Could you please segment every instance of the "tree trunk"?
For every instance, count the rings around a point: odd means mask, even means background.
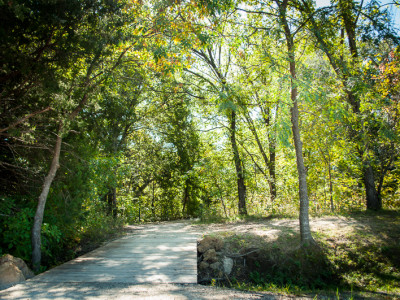
[[[182,216],[184,217],[188,217],[189,215],[189,184],[189,180],[185,180],[185,184],[183,200]],[[185,208],[186,210],[186,216],[185,213]]]
[[[151,179],[149,179],[144,182],[142,186],[139,186],[135,188],[134,196],[135,198],[139,198],[140,196],[144,194],[144,190],[146,189],[149,184],[153,182],[154,185],[154,181],[155,179],[153,178]]]
[[[276,182],[276,137],[275,139],[276,133],[276,124],[271,129],[271,114],[269,106],[267,109],[262,107],[261,103],[258,103],[258,105],[261,110],[265,125],[268,132],[269,156],[268,171],[269,169],[269,183],[271,198],[271,203],[275,200],[277,195]]]
[[[56,175],[57,170],[59,167],[59,160],[61,148],[62,140],[62,131],[63,127],[61,122],[58,131],[53,156],[49,171],[47,175],[44,180],[41,193],[38,199],[38,203],[35,215],[31,234],[32,252],[32,259],[33,269],[36,273],[39,271],[41,260],[41,229],[44,215],[44,211],[46,202],[50,187]]]
[[[364,183],[366,191],[366,199],[367,209],[376,210],[378,210],[382,208],[382,203],[380,198],[376,190],[375,185],[374,174],[372,166],[368,163],[368,164],[364,166]]]
[[[371,165],[369,158],[364,158],[363,165],[363,180],[365,189],[366,199],[366,203],[367,209],[378,210],[382,208],[381,200],[376,189],[374,171]],[[359,117],[360,117],[360,102],[358,98],[352,92],[348,92],[348,101],[352,107],[353,113]],[[354,140],[356,140],[360,145],[368,143],[362,139],[362,132],[357,132],[350,127],[350,134]],[[364,146],[360,146],[358,150],[361,159],[363,159],[363,154],[369,150]]]
[[[267,178],[268,183],[270,188],[271,202],[275,201],[276,195],[276,186],[275,179],[276,181],[275,166],[275,147],[271,143],[270,134],[268,134],[269,140],[269,159],[260,140],[256,129],[253,121],[248,113],[245,113],[245,118],[249,126],[250,131],[252,132],[264,161],[265,165],[268,169],[269,173],[269,178]],[[268,121],[267,127],[269,127],[269,116],[267,117]],[[264,170],[263,172],[264,176],[265,174]]]
[[[333,187],[331,171],[331,167],[330,160],[328,162],[328,166],[329,182],[330,199],[331,212],[332,211],[333,213],[335,209],[333,199]]]
[[[296,67],[293,36],[286,18],[288,0],[284,0],[282,3],[278,1],[276,2],[279,8],[280,20],[282,23],[287,44],[290,74],[291,76],[291,99],[292,103],[291,114],[292,129],[295,149],[298,174],[299,186],[300,210],[299,219],[300,227],[301,243],[306,246],[315,243],[315,242],[311,234],[309,223],[309,203],[307,185],[307,175],[304,163],[302,151],[302,144],[300,136],[299,119],[299,114],[297,98]]]
[[[271,201],[273,202],[276,198],[277,194],[276,183],[276,127],[277,126],[273,125],[273,134],[271,134],[270,114],[268,114],[267,124],[269,128],[270,129],[268,134],[269,150],[269,164],[268,166],[270,178],[270,185]],[[268,113],[270,113],[270,111],[268,108]]]
[[[38,271],[40,267],[41,257],[41,228],[43,220],[45,206],[50,187],[55,177],[57,170],[59,167],[59,162],[62,139],[62,133],[64,129],[64,123],[60,120],[58,131],[52,162],[48,173],[44,180],[41,193],[39,197],[31,233],[32,253],[32,262],[34,271]],[[71,113],[69,113],[68,118],[70,121],[74,119],[84,107],[87,103],[89,96],[89,90],[100,83],[100,81],[93,83],[90,78],[93,70],[103,51],[98,51],[87,70],[85,86],[87,90],[83,95],[79,103]],[[119,56],[117,61],[110,70],[111,71],[115,69],[120,64],[123,57],[132,46],[126,47]]]
[[[151,204],[152,216],[154,222],[155,220],[155,184],[153,180],[152,191],[152,200]]]
[[[348,39],[348,44],[353,58],[358,58],[358,53],[356,39],[356,17],[352,15],[353,8],[354,10],[355,5],[353,0],[339,0],[338,5],[346,32]]]
[[[110,188],[106,196],[107,203],[108,207],[108,214],[113,216],[115,218],[117,215],[117,207],[116,192],[116,188],[114,187],[112,188]]]
[[[275,155],[276,147],[276,124],[271,129],[271,111],[270,107],[264,108],[261,103],[260,98],[257,91],[255,91],[257,102],[262,114],[263,119],[268,133],[267,135],[268,139],[269,158],[263,157],[268,169],[269,173],[268,183],[270,188],[270,199],[272,203],[275,200],[277,195],[276,180],[276,153]],[[264,85],[266,85],[264,76],[262,80]],[[278,110],[278,106],[277,105],[276,115]]]
[[[347,82],[348,77],[355,75],[353,74],[348,74],[345,68],[339,66],[344,62],[335,60],[334,52],[337,49],[332,49],[324,40],[312,15],[310,19],[313,29],[315,35],[321,45],[323,50],[327,56],[333,69],[342,81],[345,93],[347,94],[347,101],[350,105],[353,113],[356,115],[360,115],[360,107],[361,105],[359,97],[352,91]],[[356,24],[357,18],[351,15],[351,11],[354,6],[354,1],[347,1],[342,0],[338,1],[340,14],[343,20],[344,30],[341,28],[341,44],[343,44],[344,35],[344,31],[346,31],[349,46],[352,59],[352,65],[355,66],[359,65],[358,51],[356,35]],[[367,209],[379,209],[382,207],[381,200],[375,186],[374,179],[374,172],[371,166],[370,162],[364,162],[363,171],[363,178],[367,201]],[[361,144],[362,140],[359,134],[355,133],[350,130],[350,134],[352,139]],[[359,152],[361,159],[365,150]],[[308,13],[311,13],[309,7],[307,7]]]
[[[274,202],[277,196],[276,181],[276,161],[275,146],[271,147],[271,145],[269,151],[270,159],[269,166],[270,184],[271,202]]]
[[[223,199],[223,193],[221,188],[216,177],[214,177],[215,183],[216,186],[219,192],[220,199],[223,209],[224,209],[225,217],[228,218],[227,213],[226,207],[225,203]]]
[[[240,215],[247,215],[246,202],[246,187],[244,179],[244,174],[242,164],[240,157],[236,139],[236,112],[232,110],[231,115],[229,119],[230,123],[230,137],[236,170],[237,182],[239,202],[238,205],[238,210]]]
[[[297,88],[292,88],[291,95],[292,101],[294,101],[293,106],[291,109],[291,113],[292,129],[294,141],[296,156],[299,184],[300,211],[299,218],[300,226],[301,242],[305,245],[312,244],[314,241],[312,237],[310,228],[309,223],[309,204],[307,184],[307,175],[304,163],[302,152],[302,143],[300,138],[299,121],[298,123],[299,114],[296,97],[297,97]]]

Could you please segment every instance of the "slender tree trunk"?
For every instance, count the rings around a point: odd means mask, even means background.
[[[302,143],[300,137],[299,123],[298,118],[299,118],[299,114],[296,97],[297,97],[297,88],[292,88],[291,97],[294,102],[291,111],[292,130],[293,134],[296,156],[299,184],[300,211],[299,217],[300,227],[300,231],[302,244],[308,245],[313,243],[314,241],[312,237],[310,228],[309,223],[309,202],[307,184],[307,175],[304,163],[302,152]]]
[[[153,180],[152,191],[152,199],[151,206],[153,221],[155,221],[155,184]]]
[[[270,199],[272,203],[275,200],[277,195],[276,180],[276,156],[275,152],[276,150],[276,141],[275,137],[276,135],[276,124],[271,128],[271,112],[270,107],[264,108],[261,103],[259,95],[257,91],[255,91],[257,102],[262,114],[263,119],[268,133],[267,135],[268,139],[269,159],[263,155],[264,160],[267,166],[269,173],[269,178],[267,178],[268,183],[270,188]],[[266,85],[264,76],[262,80],[264,85]],[[263,154],[264,149],[260,150]],[[265,172],[262,173],[265,175]]]
[[[31,233],[32,251],[32,262],[34,271],[38,271],[40,267],[41,257],[41,228],[43,220],[45,206],[50,187],[55,177],[57,170],[59,167],[59,162],[62,139],[62,133],[64,129],[64,125],[62,121],[60,121],[59,125],[57,138],[51,165],[42,187],[42,191],[39,197]],[[92,61],[87,70],[85,86],[87,90],[83,95],[79,103],[71,113],[69,114],[68,119],[73,120],[86,105],[89,97],[89,90],[100,83],[100,81],[93,83],[90,77],[103,51],[98,51]],[[128,46],[130,47],[125,48],[119,56],[117,60],[110,70],[111,71],[115,69],[121,62],[124,56],[133,45]]]
[[[268,116],[268,125],[269,129],[270,129],[268,134],[269,150],[269,164],[268,166],[270,178],[270,185],[271,201],[273,202],[276,198],[277,194],[276,181],[276,137],[275,139],[276,133],[276,127],[274,124],[273,128],[273,132],[271,135],[271,127],[270,120],[271,116],[269,114]],[[268,112],[269,113],[269,109]]]
[[[330,204],[331,213],[332,211],[333,213],[335,209],[333,199],[333,188],[331,164],[331,156],[328,150],[328,154],[325,156],[321,148],[319,148],[319,149],[324,160],[327,166],[328,171],[329,185]]]
[[[260,102],[258,104],[261,110],[265,125],[268,132],[269,158],[268,164],[269,178],[269,183],[271,198],[271,203],[275,200],[277,195],[276,182],[276,137],[275,139],[276,133],[276,125],[271,126],[271,111],[269,107],[263,108]]]
[[[328,162],[328,166],[329,182],[330,199],[331,212],[332,211],[333,213],[335,209],[333,199],[333,187],[331,171],[331,167],[330,160]]]
[[[182,214],[184,217],[188,217],[189,213],[189,180],[185,180],[185,186],[184,190],[183,203]],[[185,208],[186,210],[186,216],[185,213]]]
[[[57,171],[59,167],[59,161],[61,149],[62,139],[62,134],[64,130],[64,125],[63,121],[60,121],[52,160],[50,168],[48,173],[44,180],[41,193],[38,200],[38,203],[31,232],[32,254],[32,263],[34,271],[39,271],[41,260],[41,228],[43,220],[45,206],[50,187],[55,177]],[[88,95],[89,94],[85,93],[77,107],[70,113],[69,118],[70,120],[74,119],[86,103],[88,99]]]
[[[217,187],[219,192],[221,203],[223,207],[226,218],[228,217],[227,214],[226,207],[225,203],[223,199],[223,193],[221,188],[219,184],[218,183],[217,179],[214,177],[216,187]]]
[[[271,198],[272,203],[276,197],[276,186],[275,182],[276,178],[275,169],[275,148],[271,145],[271,141],[269,138],[269,157],[268,157],[260,140],[256,129],[253,121],[248,113],[246,113],[245,118],[249,126],[251,132],[252,132],[264,161],[265,165],[269,172],[269,178],[266,177],[269,185]],[[262,173],[266,175],[264,171]],[[268,118],[269,120],[269,115]],[[268,126],[269,128],[269,123]]]
[[[287,44],[289,62],[289,66],[291,78],[291,102],[292,100],[291,115],[292,129],[295,149],[298,174],[299,186],[300,210],[299,218],[301,241],[302,245],[309,245],[315,243],[311,234],[309,223],[309,202],[307,184],[307,173],[305,168],[302,150],[302,144],[300,136],[299,119],[299,114],[297,98],[296,67],[293,36],[286,18],[288,0],[284,0],[282,3],[278,1],[276,2],[279,8],[280,20],[282,24]]]
[[[226,219],[227,217],[228,219],[226,208],[222,195],[220,197],[221,203],[223,207]]]
[[[61,149],[62,139],[62,131],[63,127],[62,123],[60,123],[58,131],[52,160],[49,171],[47,175],[44,180],[41,193],[38,199],[38,203],[35,215],[32,229],[31,233],[32,253],[32,262],[34,271],[37,272],[39,271],[41,259],[41,230],[44,214],[45,206],[50,187],[56,175],[57,170],[59,167],[59,161]]]
[[[229,119],[230,123],[230,137],[236,170],[237,182],[239,202],[238,205],[238,210],[240,215],[247,215],[246,202],[246,187],[244,179],[244,173],[241,159],[240,158],[239,152],[236,139],[236,112],[232,110],[231,115]]]
[[[117,215],[117,207],[116,192],[116,188],[114,187],[112,188],[110,188],[106,197],[108,208],[108,214],[111,215],[115,218]]]

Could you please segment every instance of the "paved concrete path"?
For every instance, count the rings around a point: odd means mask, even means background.
[[[281,295],[274,295],[269,293],[253,292],[254,293],[223,288],[217,288],[209,286],[203,286],[196,284],[141,284],[119,283],[109,283],[105,282],[97,283],[59,283],[37,282],[27,281],[26,283],[15,286],[7,290],[0,292],[0,299],[5,300],[12,300],[33,299],[37,300],[72,299],[97,300],[120,299],[127,300],[125,299],[141,300],[145,299],[154,300],[193,300],[197,299],[202,300],[211,300],[254,299],[277,300],[282,300],[287,299],[294,300],[305,299],[310,300],[314,298],[310,297],[292,297]]]
[[[35,277],[31,281],[42,282],[98,282],[121,283],[197,283],[197,234],[190,229],[190,225],[181,222],[142,226],[136,233],[111,242],[93,251]]]
[[[104,246],[15,286],[0,292],[0,299],[8,300],[37,299],[102,299],[178,299],[182,300],[203,299],[294,299],[289,297],[264,293],[251,293],[240,291],[202,286],[197,284],[197,245],[196,241],[199,235],[187,222],[175,222],[138,226],[133,234],[111,242]]]

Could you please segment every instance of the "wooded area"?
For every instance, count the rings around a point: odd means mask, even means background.
[[[399,36],[388,9],[400,5],[398,0],[387,6],[377,1],[331,0],[330,6],[317,6],[313,0],[268,0],[244,1],[228,0],[178,1],[104,0],[32,1],[0,1],[0,176],[2,189],[0,195],[0,254],[11,253],[31,263],[37,272],[41,266],[51,266],[71,255],[79,241],[104,233],[121,224],[195,217],[206,219],[231,218],[238,216],[299,215],[302,245],[314,244],[309,225],[309,216],[363,210],[399,210],[400,148],[400,64]]]

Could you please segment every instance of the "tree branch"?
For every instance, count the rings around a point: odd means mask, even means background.
[[[53,109],[51,107],[47,107],[47,108],[37,111],[27,115],[24,117],[20,119],[14,123],[5,128],[1,129],[0,128],[0,133],[1,133],[10,129],[22,123],[28,119],[38,114],[40,114],[48,111]]]

